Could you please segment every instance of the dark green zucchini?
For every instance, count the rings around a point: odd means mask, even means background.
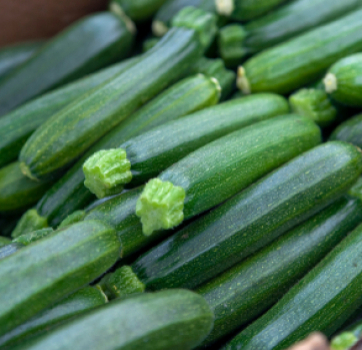
[[[29,338],[35,335],[46,333],[59,324],[92,309],[105,304],[107,300],[106,296],[99,289],[89,286],[78,290],[67,297],[34,317],[6,334],[0,338],[0,346],[7,348],[11,347],[20,342],[24,342]]]
[[[362,8],[330,23],[316,28],[292,39],[260,53],[247,60],[244,65],[239,67],[238,72],[238,86],[245,93],[267,91],[275,92],[285,94],[314,81],[330,67],[333,63],[346,56],[362,50],[362,23],[360,19],[362,15]]]
[[[362,281],[362,262],[361,258],[362,240],[362,224],[351,233],[329,254],[282,298],[275,306],[239,334],[222,349],[229,350],[239,349],[248,350],[280,350],[288,348],[295,342],[304,338],[312,331],[322,331],[327,337],[334,333],[362,303],[360,288]]]
[[[121,144],[118,149],[103,150],[94,154],[84,163],[83,168],[85,176],[85,186],[100,198],[121,192],[125,184],[130,188],[144,183],[187,155],[206,144],[243,127],[287,113],[290,108],[283,97],[272,94],[257,94],[246,98],[226,102],[217,106],[211,107],[152,129]]]
[[[333,132],[330,136],[330,140],[339,140],[348,142],[356,145],[361,148],[362,146],[362,114],[359,114],[348,120],[339,125]]]
[[[221,203],[235,194],[245,188],[270,171],[303,152],[317,145],[321,140],[320,130],[315,123],[309,119],[295,115],[284,115],[260,122],[229,134],[214,141],[198,149],[166,169],[156,178],[149,181],[146,185],[136,205],[136,213],[140,218],[144,234],[149,235],[160,229],[169,229],[178,225],[185,219],[189,219]],[[230,103],[246,101],[244,99],[236,100]]]
[[[38,230],[23,234],[19,236],[14,239],[13,240],[14,243],[19,243],[25,246],[26,246],[43,238],[54,232],[55,231],[51,228],[47,227],[47,228],[40,229]]]
[[[329,70],[324,80],[325,88],[326,92],[336,101],[342,104],[354,107],[362,107],[362,54],[355,54],[342,59],[333,65]]]
[[[133,42],[133,35],[121,18],[109,12],[104,12],[81,19],[49,41],[30,59],[0,83],[0,116],[31,99],[49,90],[93,72],[128,55]]]
[[[232,332],[259,316],[276,302],[302,277],[308,272],[353,229],[362,221],[362,203],[359,199],[344,197],[339,200],[286,234],[250,258],[234,267],[196,290],[209,304],[215,315],[215,321],[213,330],[205,340],[204,345],[210,344]]]
[[[58,231],[30,245],[20,249],[16,254],[11,255],[0,261],[0,335],[4,335],[70,293],[89,283],[106,271],[115,263],[119,255],[120,243],[114,230],[108,226],[98,221],[88,221],[79,223]]]
[[[16,160],[21,149],[27,140],[34,131],[50,117],[64,107],[69,104],[77,98],[103,83],[114,76],[128,69],[132,65],[136,63],[137,58],[132,58],[95,73],[78,81],[69,84],[39,97],[17,108],[13,111],[0,118],[0,166],[4,166],[10,162]]]

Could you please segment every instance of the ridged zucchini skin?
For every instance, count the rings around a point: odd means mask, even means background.
[[[120,17],[108,12],[102,12],[81,19],[49,41],[29,60],[6,78],[0,85],[0,115],[4,114],[27,101],[49,90],[81,77],[127,56],[130,51],[133,41],[133,35]]]
[[[348,318],[362,303],[362,297],[360,291],[360,286],[362,281],[361,260],[362,238],[362,224],[352,232],[329,254],[297,284],[271,309],[237,336],[228,344],[222,348],[226,350],[239,349],[247,350],[256,349],[265,350],[269,349],[277,350],[286,348],[306,336],[312,331],[318,330],[329,336],[341,326]]]
[[[336,140],[345,141],[353,144],[361,148],[362,146],[362,114],[358,114],[352,118],[347,120],[339,125],[332,133],[329,138],[329,140]]]
[[[238,329],[261,314],[276,302],[302,277],[310,270],[352,230],[362,221],[362,201],[345,196],[286,234],[253,256],[197,289],[196,292],[203,296],[214,312],[215,316],[214,328],[205,340],[204,345],[210,344],[224,336]]]
[[[3,335],[28,320],[39,312],[49,307],[60,299],[95,279],[112,266],[116,261],[119,255],[120,243],[114,230],[108,226],[98,221],[88,221],[73,225],[63,230],[57,231],[41,240],[23,248],[0,262],[0,335]]]
[[[206,215],[188,225],[136,260],[132,265],[133,271],[149,290],[178,287],[193,288],[214,277],[255,252],[331,203],[343,194],[357,179],[362,170],[362,156],[355,147],[347,143],[335,141],[318,146],[291,161],[260,180]]]
[[[81,97],[55,115],[42,125],[30,138],[21,150],[19,159],[23,166],[23,172],[34,178],[43,178],[55,175],[78,157],[98,140],[143,104],[152,98],[169,85],[181,78],[193,61],[201,56],[203,48],[196,30],[179,27],[175,27],[150,51],[144,54],[140,60],[128,70],[118,75],[90,93],[85,97]],[[210,21],[215,18],[210,14]],[[49,134],[54,136],[49,138]]]
[[[26,103],[0,118],[0,166],[4,166],[10,162],[16,160],[21,149],[32,133],[51,116],[83,94],[102,84],[115,75],[120,73],[136,63],[137,58],[132,58],[95,73],[89,76],[72,83],[66,85]]]
[[[167,123],[143,133],[120,144],[119,148],[125,151],[131,167],[132,177],[130,182],[126,184],[127,189],[143,184],[150,179],[180,160],[188,154],[213,141],[234,131],[255,123],[288,113],[289,109],[288,103],[283,97],[273,94],[256,94],[245,98],[229,101],[210,107],[176,120]],[[111,150],[105,154],[94,164],[88,166],[92,159],[99,156],[98,152],[84,164],[84,171],[86,179],[85,185],[100,198],[106,195],[111,195],[113,190],[120,192],[122,188],[122,182],[118,181],[122,171],[107,177],[106,173],[109,166],[114,168],[114,163],[109,160],[115,150]],[[117,178],[113,188],[107,188],[111,182],[113,176]],[[98,175],[99,169],[103,170],[104,174],[102,178]]]
[[[179,224],[184,220],[189,219],[221,203],[245,188],[272,170],[300,154],[315,146],[321,142],[320,128],[310,119],[294,115],[285,115],[269,119],[241,129],[218,139],[202,147],[191,153],[159,174],[157,178],[149,181],[145,187],[136,206],[136,213],[141,219],[144,234],[149,234],[161,228],[166,229],[171,228]],[[169,184],[172,188],[171,191],[176,190],[184,193],[184,198],[172,198],[167,191],[153,192],[153,186],[160,188]],[[230,101],[232,103],[245,101],[242,99]],[[163,204],[158,206],[158,202]],[[148,215],[151,211],[153,215]]]
[[[362,50],[362,24],[360,20],[362,13],[362,8],[354,12],[325,25],[316,28],[292,39],[260,53],[246,61],[243,67],[239,67],[238,74],[238,86],[246,93],[268,91],[284,94],[292,91],[314,81],[330,67],[333,63],[346,56]]]
[[[357,107],[362,107],[362,54],[355,54],[342,59],[333,65],[329,70],[324,81],[326,90],[335,101],[348,106]],[[333,80],[331,85],[328,84],[329,82],[328,78],[332,78]]]
[[[27,209],[36,203],[46,192],[52,185],[52,182],[35,182],[24,176],[21,171],[19,166],[19,162],[14,162],[0,169],[0,212],[4,213],[15,212],[20,212]]]
[[[156,293],[144,294],[123,300],[116,300],[105,306],[99,308],[66,324],[39,338],[14,348],[18,350],[23,349],[33,350],[38,349],[60,350],[73,349],[134,350],[138,349],[151,350],[190,350],[196,347],[206,336],[213,326],[213,314],[204,299],[195,293],[185,290],[168,290]]]
[[[104,294],[97,288],[87,286],[78,290],[54,305],[38,314],[34,317],[6,334],[2,337],[0,337],[0,347],[7,349],[20,342],[24,342],[28,338],[38,334],[48,333],[53,328],[61,323],[81,314],[88,310],[90,310],[105,304],[107,300]]]

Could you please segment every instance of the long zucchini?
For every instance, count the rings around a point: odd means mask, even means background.
[[[247,60],[245,64],[238,69],[238,86],[245,93],[265,91],[270,91],[284,94],[292,91],[315,80],[334,63],[345,56],[362,50],[362,23],[360,19],[362,15],[362,8],[354,12],[325,25],[316,28],[308,32],[286,42],[264,51]]]
[[[109,12],[104,12],[81,19],[52,39],[45,45],[29,60],[6,78],[0,85],[0,115],[4,114],[27,101],[49,90],[76,79],[114,62],[119,59],[127,56],[133,43],[133,35],[123,19]]]
[[[362,221],[362,202],[356,198],[352,199],[345,196],[297,227],[245,261],[239,264],[196,290],[200,294],[206,299],[215,315],[214,328],[204,342],[204,345],[209,344],[240,328],[248,322],[256,318],[276,302],[302,277],[311,269],[352,230]]]
[[[119,148],[95,153],[84,163],[83,169],[85,176],[85,186],[100,198],[121,192],[125,183],[130,188],[144,183],[195,150],[229,133],[254,123],[287,113],[289,109],[287,102],[283,97],[272,94],[257,94],[243,99],[229,101],[189,115],[181,119],[171,121],[120,144]]]
[[[136,205],[136,213],[142,223],[144,234],[149,235],[160,229],[169,229],[179,224],[185,219],[191,218],[221,203],[246,187],[270,171],[303,152],[317,145],[321,140],[320,129],[309,119],[295,115],[285,115],[261,122],[231,133],[196,150],[164,171],[156,178],[149,181],[146,185]]]
[[[352,118],[340,124],[333,132],[330,136],[329,140],[339,140],[348,142],[356,145],[361,148],[362,146],[362,114],[358,114]]]
[[[195,293],[185,290],[168,290],[161,292],[141,295],[123,300],[118,300],[110,303],[55,329],[44,336],[25,343],[13,349],[26,349],[30,350],[41,349],[55,350],[68,349],[81,350],[86,349],[101,350],[167,350],[171,349],[180,350],[192,350],[204,339],[211,329],[213,324],[213,314],[204,299]]]
[[[115,263],[119,255],[120,243],[114,230],[99,221],[87,221],[79,223],[58,231],[32,244],[21,249],[16,253],[0,261],[0,336],[5,334],[64,297],[100,276]]]
[[[362,241],[362,224],[351,233],[344,240],[298,283],[270,310],[238,335],[222,349],[228,350],[237,349],[250,350],[254,349],[267,350],[281,350],[287,348],[295,342],[305,337],[312,331],[318,330],[329,336],[341,326],[348,318],[362,303],[360,288],[362,281],[361,257]]]

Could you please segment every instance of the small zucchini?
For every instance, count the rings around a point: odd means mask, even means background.
[[[352,118],[342,123],[334,130],[330,136],[329,140],[339,140],[348,142],[353,144],[361,148],[362,146],[362,114],[358,114]]]

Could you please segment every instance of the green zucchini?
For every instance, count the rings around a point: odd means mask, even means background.
[[[20,243],[25,246],[37,241],[45,237],[54,232],[54,230],[53,229],[48,227],[49,228],[45,228],[27,233],[19,236],[14,239],[13,238],[13,242],[18,243]]]
[[[330,23],[316,28],[292,39],[260,53],[247,60],[244,65],[239,67],[238,72],[238,86],[245,93],[265,91],[270,91],[285,94],[314,81],[330,67],[333,63],[346,56],[362,50],[362,23],[360,19],[362,15],[362,8]]]
[[[126,70],[132,65],[136,63],[137,58],[132,58],[95,73],[89,76],[48,93],[37,98],[17,108],[13,111],[0,118],[0,167],[6,165],[10,162],[16,160],[21,149],[27,140],[34,131],[50,117],[77,98],[103,83],[114,76]]]
[[[4,114],[27,101],[49,90],[93,72],[128,55],[133,42],[133,34],[121,18],[109,12],[103,12],[83,18],[53,38],[45,45],[30,59],[0,83],[0,115]]]
[[[360,287],[362,280],[361,258],[362,240],[362,224],[351,233],[329,254],[282,298],[275,306],[239,334],[222,349],[228,350],[237,349],[249,350],[253,349],[268,350],[281,350],[289,347],[295,342],[304,338],[312,331],[318,330],[329,336],[341,326],[362,302]]]
[[[230,101],[203,110],[174,121],[169,122],[128,140],[120,145],[118,149],[103,150],[94,154],[84,163],[83,168],[85,176],[85,186],[100,198],[121,192],[125,184],[132,187],[142,184],[195,150],[231,132],[260,121],[269,119],[288,112],[288,105],[283,97],[272,94],[257,94],[243,99]]]
[[[7,237],[0,236],[0,248],[7,245],[11,243],[11,240]]]
[[[18,243],[10,243],[10,244],[0,247],[0,260],[5,258],[13,254],[24,247],[22,244]]]
[[[161,39],[160,38],[151,36],[152,37],[148,37],[150,38],[145,39],[142,45],[142,52],[144,53],[148,51],[158,44],[158,43]]]
[[[359,114],[344,122],[337,127],[330,136],[329,140],[339,140],[349,142],[361,148],[362,146],[362,114]]]
[[[137,287],[141,281],[147,290],[182,287],[192,289],[216,276],[270,243],[290,229],[315,214],[341,196],[357,179],[362,170],[362,156],[356,147],[346,143],[336,141],[323,144],[301,155],[268,175],[209,213],[185,227],[140,257],[131,266],[132,272],[126,266],[114,271],[114,280],[121,281],[117,288],[121,296],[124,289],[131,290],[133,282]]]
[[[32,350],[39,349],[58,350],[71,348],[75,350],[85,349],[104,350],[134,350],[138,349],[149,350],[190,350],[194,348],[204,339],[211,329],[213,324],[213,314],[204,299],[195,293],[185,290],[169,290],[156,293],[145,294],[122,300],[117,300],[77,318],[55,329],[42,337],[38,337],[13,349],[25,349]]]
[[[215,16],[198,9],[186,8],[174,19],[175,26],[153,49],[143,54],[140,60],[126,71],[118,75],[85,96],[81,97],[46,121],[28,140],[22,149],[19,157],[23,173],[31,178],[40,179],[54,176],[85,152],[89,147],[143,104],[162,91],[166,87],[182,77],[195,59],[199,58],[216,32]]]
[[[39,312],[49,307],[54,303],[98,277],[112,266],[116,261],[119,255],[120,243],[114,230],[99,221],[87,221],[79,223],[58,231],[30,245],[20,249],[17,253],[9,256],[0,262],[0,336],[5,334],[28,320]]]
[[[362,84],[361,80],[362,74],[362,54],[355,54],[342,59],[333,65],[329,70],[323,81],[324,83],[326,92],[336,101],[342,104],[354,107],[362,107]]]
[[[149,235],[160,229],[169,229],[179,224],[185,219],[191,218],[221,203],[246,187],[270,171],[303,152],[317,145],[321,140],[320,129],[309,119],[295,115],[287,115],[260,122],[220,138],[196,150],[164,171],[156,178],[149,181],[146,185],[136,205],[136,215],[140,217],[144,234]],[[233,103],[246,101],[243,99],[231,101]]]
[[[250,258],[234,267],[196,290],[209,304],[215,315],[214,328],[204,342],[204,345],[210,344],[240,328],[260,315],[275,303],[302,277],[311,269],[351,231],[362,221],[362,203],[359,199],[344,197],[289,232]]]
[[[349,194],[350,195],[360,199],[362,202],[362,177],[360,177],[354,185],[350,188],[348,192]]]
[[[52,185],[52,181],[44,182],[35,182],[24,176],[21,171],[19,166],[19,162],[14,162],[0,169],[0,212],[18,212],[27,209],[36,203],[46,192]]]
[[[28,321],[19,326],[0,338],[0,346],[8,348],[20,342],[24,342],[30,337],[47,332],[59,324],[83,313],[88,310],[91,310],[108,302],[105,296],[99,289],[89,286],[80,289],[37,315]]]

